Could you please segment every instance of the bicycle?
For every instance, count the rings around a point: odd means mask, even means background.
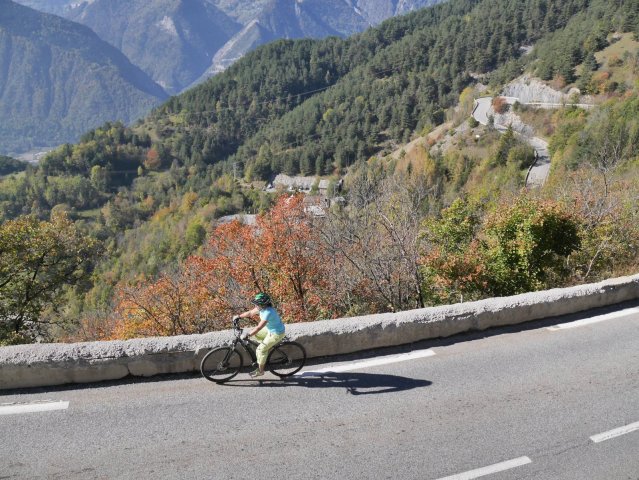
[[[256,366],[257,360],[255,351],[259,343],[249,338],[242,338],[242,329],[239,325],[240,318],[233,318],[234,340],[230,345],[214,348],[204,356],[200,364],[200,371],[206,379],[216,383],[224,383],[235,377],[240,371],[244,364],[244,357],[240,349],[240,346]],[[306,352],[303,345],[285,338],[270,350],[266,363],[266,369],[280,378],[290,377],[303,368],[306,358]]]

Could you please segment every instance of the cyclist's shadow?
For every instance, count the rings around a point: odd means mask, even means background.
[[[431,385],[430,381],[409,378],[395,375],[354,372],[304,372],[304,373],[278,381],[264,381],[261,385],[271,387],[282,387],[299,386],[309,388],[343,388],[352,395],[365,395],[398,392]]]

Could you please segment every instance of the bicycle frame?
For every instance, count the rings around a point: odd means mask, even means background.
[[[232,344],[231,347],[239,351],[238,345],[241,346],[243,351],[247,353],[253,363],[257,362],[256,350],[259,345],[259,343],[249,339],[243,340],[241,338],[237,337]]]

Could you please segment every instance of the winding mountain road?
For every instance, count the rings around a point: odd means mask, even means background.
[[[523,135],[518,135],[532,146],[536,153],[537,159],[535,163],[529,170],[526,180],[526,187],[537,187],[543,185],[550,171],[550,156],[548,148],[548,142],[538,137],[531,137]],[[493,97],[481,97],[476,100],[476,105],[473,111],[473,116],[481,125],[489,125],[489,116],[494,116],[494,111],[492,107],[492,103]],[[502,125],[495,123],[494,126],[497,130],[503,133],[508,129],[508,125]],[[517,99],[508,97],[507,99],[509,103],[513,103]]]

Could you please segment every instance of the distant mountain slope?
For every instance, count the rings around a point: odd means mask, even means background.
[[[0,0],[0,119],[0,152],[23,151],[33,146],[44,146],[77,140],[83,132],[106,121],[119,119],[128,122],[137,119],[167,97],[166,93],[141,70],[130,63],[122,53],[102,40],[88,28],[55,16],[41,13],[8,0]]]
[[[212,3],[225,12],[225,13],[244,25],[247,25],[256,18],[266,5],[272,1],[270,0],[254,0],[250,1],[242,0],[208,0]]]
[[[135,64],[146,72],[170,94],[178,93],[197,79],[210,64],[214,55],[242,26],[207,0],[96,0],[90,3],[83,3],[66,14],[67,18],[89,26],[102,38],[121,50]]]
[[[223,71],[248,52],[261,45],[277,39],[275,35],[256,20],[253,20],[240,31],[217,52],[213,58],[211,63],[201,76],[196,79],[191,86],[196,86],[212,76]]]
[[[438,4],[446,0],[351,0],[345,3],[352,4],[354,9],[360,13],[371,25],[376,25],[389,18],[395,16],[400,15],[420,9]],[[311,0],[316,3],[321,3],[321,0]]]
[[[336,2],[331,0],[297,0],[296,3],[303,9],[322,9],[329,14],[332,12],[333,21],[341,21],[334,16],[343,12],[343,8],[362,16],[372,25],[378,24],[385,19],[439,3],[446,0],[340,0]],[[209,0],[226,13],[245,25],[259,16],[265,9],[272,8],[273,0],[255,0],[251,1],[239,0]],[[38,1],[42,2],[47,0],[20,0],[33,2]],[[70,0],[48,0],[50,2]]]
[[[329,0],[296,2],[296,0],[269,0],[263,7],[257,16],[253,19],[218,51],[208,69],[194,84],[195,85],[224,70],[250,51],[261,45],[277,39],[324,38],[330,36],[340,36],[344,37],[363,30],[369,26],[368,22],[350,5],[342,0]]]
[[[241,2],[230,0],[211,0],[230,15],[248,21],[244,28],[233,37],[216,54],[211,65],[194,85],[222,71],[244,55],[258,46],[276,39],[314,38],[319,39],[331,36],[347,37],[394,16],[440,3],[444,0],[269,0],[258,2],[261,8],[257,10],[253,4],[249,10],[249,2]]]
[[[170,93],[174,94],[195,85],[224,70],[247,53],[259,46],[277,39],[322,38],[333,36],[347,37],[394,16],[439,3],[446,0],[157,0],[16,0],[20,3],[61,15],[90,27],[102,38],[123,51],[133,63],[141,68]]]
[[[73,6],[78,4],[80,0],[18,0],[16,3],[47,13],[63,16],[67,12],[73,8]]]

